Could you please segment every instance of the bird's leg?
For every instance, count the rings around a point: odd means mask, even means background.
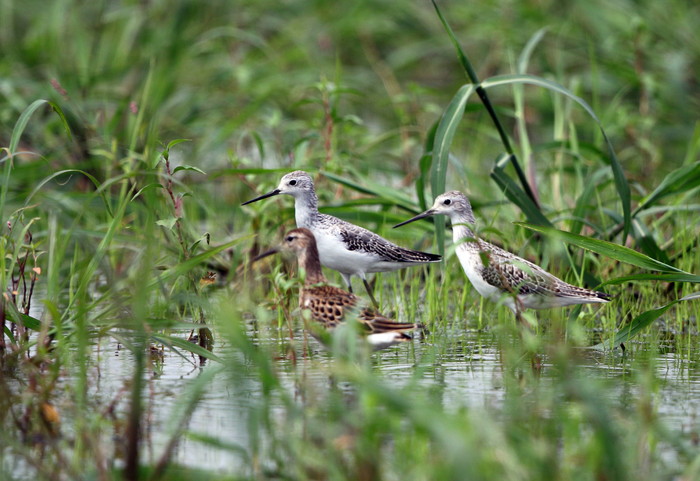
[[[375,309],[379,310],[379,306],[373,294],[372,288],[371,287],[368,282],[365,278],[362,278],[363,282],[367,292],[370,298]]]
[[[352,276],[344,273],[341,273],[341,275],[343,279],[344,280],[349,292],[352,293],[353,293],[352,282]]]

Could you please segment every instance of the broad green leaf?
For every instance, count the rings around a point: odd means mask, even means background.
[[[447,169],[451,146],[458,126],[463,116],[466,103],[475,90],[475,85],[468,84],[461,87],[453,98],[442,116],[437,128],[435,138],[432,155],[433,157],[431,169],[431,191],[433,198],[445,192]],[[438,216],[435,220],[436,239],[440,256],[444,254],[445,224],[445,216]]]
[[[613,259],[639,267],[646,269],[670,273],[676,273],[689,274],[689,273],[640,253],[627,247],[598,239],[594,239],[549,227],[517,222],[515,224],[556,238],[565,242]]]
[[[173,174],[179,171],[194,171],[201,174],[206,175],[208,175],[204,171],[196,167],[189,165],[180,165],[173,170]]]

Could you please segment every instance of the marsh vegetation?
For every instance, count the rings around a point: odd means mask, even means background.
[[[0,478],[9,480],[146,479],[493,479],[614,480],[697,479],[700,475],[700,369],[698,327],[700,143],[698,73],[700,69],[700,7],[684,1],[440,3],[438,12],[430,2],[193,2],[21,2],[0,1],[0,112],[2,296],[0,351]],[[399,321],[424,325],[410,342],[372,354],[352,335],[325,349],[303,329],[296,298],[301,283],[293,264],[273,257],[250,266],[250,259],[277,243],[294,224],[292,199],[278,197],[244,207],[241,203],[274,188],[283,174],[300,168],[313,174],[322,211],[362,225],[405,247],[444,254],[444,263],[374,276],[374,292],[382,309]],[[483,300],[466,280],[440,217],[394,230],[390,227],[428,209],[436,195],[452,188],[469,194],[482,237],[538,264],[572,284],[605,290],[615,298],[608,304],[527,313],[519,324],[507,308]],[[343,285],[339,274],[326,270],[330,281]]]

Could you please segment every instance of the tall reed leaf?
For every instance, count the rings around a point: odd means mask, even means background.
[[[453,98],[442,116],[437,128],[433,147],[431,173],[431,191],[434,198],[446,191],[446,174],[450,153],[450,149],[458,126],[463,116],[466,103],[475,90],[475,85],[467,84],[461,87]],[[438,215],[435,220],[436,238],[440,255],[444,255],[445,218]]]
[[[435,0],[432,0],[433,5],[440,20],[451,41],[457,52],[460,62],[479,97],[490,116],[498,132],[505,149],[510,156],[509,158],[515,170],[524,192],[537,204],[536,198],[518,161],[507,134],[496,113],[487,94],[478,77],[473,67],[461,48],[455,35],[442,13]]]
[[[565,242],[613,259],[639,267],[646,269],[669,273],[675,273],[690,274],[682,270],[647,256],[627,247],[602,240],[579,235],[549,227],[517,222],[515,224],[529,229],[537,231]]]
[[[611,167],[617,191],[622,207],[624,221],[623,230],[623,238],[622,242],[624,243],[631,229],[631,195],[629,185],[622,169],[611,142],[608,137],[603,127],[601,122],[593,110],[585,101],[558,83],[538,77],[529,75],[503,75],[491,77],[480,84],[486,89],[499,86],[507,85],[528,84],[542,87],[563,95],[579,104],[588,113],[598,126],[602,134],[608,148]]]

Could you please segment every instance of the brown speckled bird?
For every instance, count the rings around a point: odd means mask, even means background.
[[[355,316],[358,322],[366,329],[368,343],[377,350],[401,342],[407,341],[411,339],[407,332],[417,328],[416,323],[402,323],[386,318],[372,309],[363,306],[361,299],[352,293],[328,284],[322,270],[315,238],[312,232],[305,228],[296,228],[286,234],[280,247],[261,254],[256,260],[281,251],[293,252],[296,256],[299,265],[305,272],[305,280],[299,296],[300,309],[310,311],[311,318],[330,331],[347,319],[348,315]]]

